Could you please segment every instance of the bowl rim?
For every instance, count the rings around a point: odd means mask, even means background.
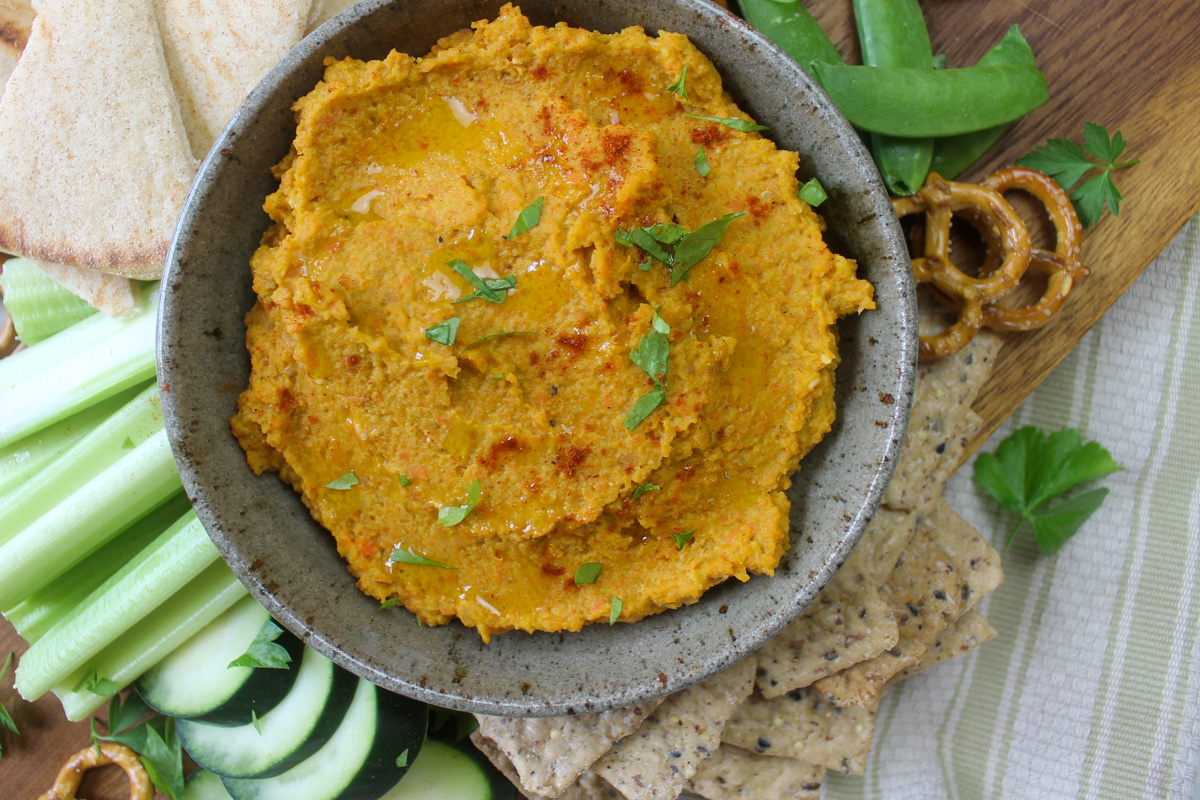
[[[907,424],[915,378],[917,342],[915,302],[907,249],[874,164],[850,126],[808,75],[766,37],[708,0],[652,0],[641,5],[673,6],[692,12],[707,24],[721,25],[790,76],[805,98],[833,118],[833,137],[847,150],[874,212],[859,223],[882,226],[883,258],[891,260],[890,274],[899,281],[896,372],[882,420],[889,428],[880,452],[873,454],[874,473],[861,495],[864,503],[849,518],[837,543],[799,589],[752,632],[729,630],[730,640],[697,662],[664,665],[656,676],[647,672],[635,684],[601,694],[584,679],[561,681],[553,696],[506,691],[494,695],[463,687],[464,681],[399,675],[360,652],[349,653],[334,625],[301,617],[254,565],[227,530],[230,514],[206,484],[206,466],[195,454],[191,437],[196,426],[176,387],[188,384],[176,334],[187,311],[176,292],[185,282],[212,191],[223,171],[238,167],[238,143],[258,124],[289,77],[359,26],[368,26],[404,0],[366,0],[338,14],[299,43],[264,78],[239,109],[202,164],[179,222],[167,261],[160,302],[157,356],[164,420],[185,489],[218,550],[249,590],[282,624],[335,663],[390,690],[438,705],[469,712],[505,716],[545,716],[588,712],[637,703],[681,689],[728,666],[754,650],[804,609],[849,555],[880,502],[895,465]],[[567,637],[586,637],[596,624],[574,634],[501,633],[492,640],[539,638],[557,654]],[[443,637],[449,653],[467,647],[459,637]],[[700,607],[702,602],[656,616],[679,615]],[[352,593],[359,593],[351,576],[342,569]],[[600,5],[620,5],[621,0],[590,0]],[[454,622],[450,624],[474,637],[475,632]]]

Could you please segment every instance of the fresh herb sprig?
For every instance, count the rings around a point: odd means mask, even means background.
[[[1069,498],[1049,507],[1050,502],[1082,483],[1102,477],[1122,469],[1113,459],[1109,452],[1096,442],[1082,443],[1079,432],[1068,428],[1049,435],[1032,426],[1019,429],[999,444],[995,454],[980,454],[975,465],[975,477],[979,484],[1003,506],[1020,517],[1008,538],[1009,545],[1025,522],[1031,526],[1038,548],[1046,555],[1055,554],[1100,506],[1109,491],[1105,488],[1095,489]]]
[[[618,231],[613,236],[619,244],[639,248],[649,257],[662,263],[671,269],[669,285],[673,286],[686,277],[692,268],[711,253],[714,248],[722,242],[730,224],[745,213],[739,211],[708,222],[691,232],[675,223],[658,223],[651,226]]]
[[[230,663],[227,668],[241,667],[277,669],[288,669],[292,658],[286,649],[276,641],[284,632],[272,619],[268,618],[258,632],[245,653]]]
[[[158,789],[175,800],[179,799],[184,789],[182,746],[176,732],[174,721],[171,717],[155,717],[137,724],[149,709],[135,692],[123,701],[120,695],[114,695],[110,702],[108,716],[108,735],[98,734],[95,718],[91,720],[91,741],[98,751],[102,740],[125,744],[138,754],[151,780]]]
[[[667,373],[669,354],[669,340],[670,326],[655,311],[652,317],[651,330],[641,337],[637,346],[630,354],[630,359],[649,376],[654,383],[654,388],[637,399],[623,421],[623,426],[632,431],[655,410],[665,403]]]
[[[1094,122],[1085,122],[1082,147],[1065,138],[1052,138],[1033,152],[1017,160],[1016,164],[1043,171],[1053,177],[1067,192],[1090,171],[1099,168],[1100,173],[1077,187],[1070,195],[1083,225],[1089,227],[1098,222],[1106,207],[1117,217],[1122,196],[1117,188],[1112,176],[1113,171],[1138,164],[1138,160],[1119,162],[1118,159],[1127,145],[1120,131],[1110,137],[1104,126]]]
[[[0,703],[0,725],[2,725],[16,735],[21,735],[12,717],[6,708]],[[6,657],[0,670],[0,681],[2,681],[8,670],[14,657],[12,652],[9,652]],[[2,756],[2,748],[0,748],[0,756]]]

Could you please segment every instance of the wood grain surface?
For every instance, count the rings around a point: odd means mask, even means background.
[[[949,66],[969,66],[1002,37],[1010,24],[1019,23],[1049,81],[1051,102],[1018,123],[964,178],[976,179],[1026,153],[1049,137],[1080,138],[1085,119],[1104,124],[1111,131],[1121,130],[1130,144],[1126,155],[1142,163],[1117,175],[1124,197],[1120,218],[1107,216],[1084,236],[1084,259],[1093,272],[1069,299],[1063,313],[1039,332],[1010,335],[993,376],[975,407],[986,421],[976,446],[1025,399],[1028,395],[1200,208],[1200,158],[1194,153],[1200,110],[1200,4],[1193,0],[1143,0],[1137,3],[1087,0],[922,0],[935,52],[945,52]],[[87,724],[68,724],[53,696],[28,705],[11,690],[11,673],[0,688],[0,699],[13,713],[23,735],[0,734],[5,756],[0,761],[0,796],[8,800],[32,800],[49,788],[60,764],[88,742]],[[850,0],[812,0],[808,3],[850,64],[858,61]],[[81,795],[92,800],[126,798],[123,776],[113,767],[85,781]],[[24,647],[7,623],[0,622],[0,656]]]

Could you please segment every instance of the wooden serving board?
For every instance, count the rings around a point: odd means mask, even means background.
[[[1120,217],[1106,217],[1084,236],[1084,258],[1093,274],[1071,295],[1062,313],[1041,331],[1011,335],[1001,352],[995,373],[975,406],[985,422],[972,450],[1009,416],[1200,208],[1200,158],[1195,154],[1200,108],[1200,4],[1192,0],[1142,0],[1137,3],[1087,0],[922,0],[935,52],[945,52],[949,66],[969,66],[1001,38],[1010,24],[1019,24],[1050,84],[1051,102],[1018,123],[963,179],[977,179],[1025,154],[1049,137],[1080,138],[1085,120],[1100,122],[1112,132],[1120,129],[1129,143],[1125,157],[1142,159],[1138,166],[1118,174],[1118,185],[1124,195]],[[15,800],[31,800],[50,787],[55,773],[66,757],[88,743],[87,725],[67,723],[53,696],[31,705],[15,699],[10,675],[0,690],[0,700],[12,711],[24,735],[0,734],[5,756],[0,761],[0,795]],[[858,54],[850,0],[809,0],[808,4],[850,64],[858,62]],[[111,800],[127,797],[120,774],[110,768],[85,782],[82,794],[92,800]],[[0,620],[0,657],[24,647],[9,625]]]

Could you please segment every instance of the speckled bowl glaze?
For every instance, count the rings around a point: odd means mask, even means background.
[[[377,602],[359,592],[326,531],[314,522],[296,494],[273,474],[255,477],[229,427],[237,397],[250,375],[243,318],[254,302],[248,262],[269,222],[261,203],[277,186],[270,169],[286,155],[295,130],[291,105],[321,78],[325,57],[382,58],[391,48],[422,55],[440,38],[481,18],[494,18],[503,0],[366,0],[332,20],[298,45],[249,96],[204,163],[181,219],[164,278],[158,345],[164,416],[184,485],[212,539],[237,576],[282,624],[337,663],[381,686],[441,706],[494,715],[535,716],[588,712],[630,704],[685,687],[743,658],[800,613],[848,555],[874,511],[891,474],[907,423],[916,359],[915,303],[908,256],[887,195],[867,152],[847,122],[795,62],[738,19],[706,0],[525,0],[519,5],[538,24],[558,23],[611,32],[630,26],[684,33],[716,64],[736,102],[762,124],[779,146],[800,152],[802,179],[817,175],[830,196],[822,207],[833,248],[859,260],[859,273],[875,285],[877,309],[840,325],[842,360],[837,376],[839,418],[833,431],[804,461],[790,490],[792,546],[774,576],[727,582],[709,591],[695,604],[632,624],[592,625],[577,634],[505,633],[484,646],[475,631],[456,624],[421,628],[403,608],[381,613]]]

